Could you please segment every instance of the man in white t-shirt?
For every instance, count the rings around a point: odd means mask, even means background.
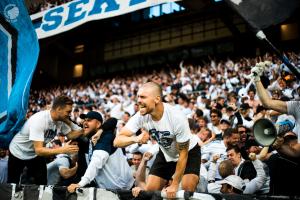
[[[47,184],[47,171],[45,157],[64,153],[69,154],[78,152],[78,146],[70,144],[71,140],[62,147],[53,149],[46,147],[46,144],[50,142],[59,133],[63,133],[70,139],[74,139],[82,135],[81,128],[72,122],[71,122],[69,118],[72,111],[73,100],[66,96],[59,96],[54,101],[50,110],[41,111],[31,116],[25,123],[22,128],[14,137],[10,144],[9,149],[10,153],[8,163],[8,183],[19,183],[21,175],[25,166],[31,171],[34,178],[34,184],[45,185]]]
[[[181,182],[183,190],[190,191],[195,191],[199,179],[200,165],[201,154],[200,156],[200,147],[197,145],[198,139],[192,135],[189,126],[188,121],[185,115],[174,107],[168,104],[162,102],[162,91],[160,85],[153,82],[149,82],[142,85],[138,92],[138,103],[140,108],[139,112],[134,115],[116,137],[113,144],[118,147],[124,147],[136,143],[143,144],[147,142],[149,138],[149,132],[151,137],[157,141],[160,149],[150,170],[146,185],[145,190],[150,191],[162,190],[166,185],[168,181],[172,180],[172,183],[163,190],[167,195],[168,198],[174,198]],[[141,134],[137,136],[134,134],[140,129],[142,129]]]
[[[260,79],[260,76],[262,76],[266,68],[270,66],[271,64],[270,62],[266,61],[265,62],[257,63],[255,67],[252,68],[251,73],[251,78],[255,84],[257,89],[257,93],[264,107],[274,110],[278,112],[286,114],[291,115],[295,118],[295,124],[294,132],[297,133],[298,137],[298,143],[291,146],[286,144],[282,144],[284,143],[284,141],[283,137],[278,137],[273,146],[273,148],[277,150],[279,152],[289,156],[296,157],[300,157],[300,145],[299,141],[300,131],[300,101],[287,101],[287,102],[279,100],[275,100],[270,97],[267,90],[264,87]]]

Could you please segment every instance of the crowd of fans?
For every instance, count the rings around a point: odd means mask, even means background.
[[[28,5],[28,10],[30,15],[33,14],[50,9],[51,8],[64,4],[69,2],[73,0],[39,0],[41,1],[37,1],[31,2],[29,6]]]
[[[276,112],[263,107],[257,95],[256,90],[249,77],[251,69],[256,63],[268,60],[273,64],[265,73],[263,81],[273,99],[290,100],[300,100],[300,83],[285,65],[275,55],[265,54],[265,55],[253,58],[242,58],[235,60],[228,59],[224,61],[219,61],[211,59],[209,63],[200,65],[181,62],[178,67],[170,68],[163,68],[159,71],[147,74],[137,74],[133,77],[120,77],[112,79],[100,79],[88,82],[59,87],[48,90],[32,91],[30,97],[27,118],[36,112],[50,108],[50,105],[54,98],[60,95],[70,96],[76,104],[71,115],[71,120],[80,125],[82,120],[79,116],[92,110],[101,113],[104,121],[112,117],[118,119],[116,134],[139,109],[136,99],[137,91],[142,84],[148,81],[152,81],[160,84],[163,90],[163,101],[174,105],[184,113],[189,120],[190,129],[199,139],[198,143],[201,148],[201,160],[200,181],[197,188],[197,192],[220,193],[219,179],[237,189],[235,193],[254,194],[299,195],[296,184],[291,184],[291,179],[299,180],[299,159],[290,158],[279,154],[271,147],[262,147],[255,140],[253,134],[253,125],[257,119],[268,118],[274,123],[287,119],[294,123],[293,117]],[[149,158],[149,151],[155,157],[156,142],[152,139],[145,145],[134,144],[122,150],[132,168],[136,186],[142,186],[145,181],[142,177],[148,174],[148,169],[152,164],[153,159]],[[61,173],[62,178],[68,179],[75,174],[78,167],[72,156],[67,156],[66,165],[69,170],[70,177]],[[66,144],[64,136],[57,135],[55,140],[48,144],[49,149]],[[300,67],[300,55],[290,51],[287,55],[295,67]],[[285,142],[292,143],[297,142],[300,136],[291,131],[286,136]],[[53,159],[61,159],[65,155],[60,155],[49,160],[49,164],[53,165]],[[232,175],[241,177],[242,181]],[[49,184],[59,184],[50,181]]]

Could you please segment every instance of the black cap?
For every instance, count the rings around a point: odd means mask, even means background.
[[[223,123],[227,123],[225,124],[231,125],[229,121],[226,119],[221,119],[220,121],[221,125]]]
[[[91,111],[86,114],[80,114],[80,118],[83,119],[89,118],[90,119],[95,119],[101,122],[102,123],[103,123],[103,119],[101,115],[101,114],[95,111]]]

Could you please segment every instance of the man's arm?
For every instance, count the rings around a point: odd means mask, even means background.
[[[71,145],[70,142],[72,141],[67,142],[63,147],[56,148],[54,149],[48,148],[43,146],[43,141],[33,141],[35,153],[39,156],[43,156],[47,157],[48,156],[60,154],[64,153],[68,154],[77,153],[79,149],[77,145]]]
[[[81,136],[82,134],[83,136],[83,130],[74,130],[72,131],[67,134],[67,138],[70,139],[70,140],[75,139]]]
[[[103,167],[107,161],[109,157],[109,155],[106,151],[100,150],[95,150],[93,153],[91,160],[91,161],[88,166],[84,175],[81,179],[82,180],[78,183],[80,187],[83,187],[88,184],[93,180],[94,180],[97,175],[97,171]]]
[[[76,188],[81,187],[83,187],[88,184],[93,180],[94,180],[97,175],[97,171],[103,167],[107,161],[109,157],[109,155],[106,151],[100,150],[95,150],[93,153],[91,160],[91,161],[89,164],[83,177],[82,177],[80,182],[76,184],[72,184],[67,187],[69,188],[67,188],[70,193],[75,192]]]
[[[257,176],[253,179],[246,183],[245,184],[246,187],[245,188],[243,192],[243,194],[253,194],[262,188],[262,187],[265,183],[267,178],[266,175],[266,174],[263,168],[263,162],[255,158],[254,162],[253,160],[252,162],[255,169],[257,173]]]
[[[278,151],[278,152],[291,157],[300,157],[300,143],[295,144],[292,145],[284,144],[276,150]]]
[[[124,126],[116,137],[115,136],[114,142],[114,146],[117,147],[125,147],[135,143],[144,144],[148,141],[149,137],[149,133],[147,131],[143,130],[141,134],[137,136],[134,136],[132,132],[128,129],[125,127]]]
[[[75,166],[71,168],[66,168],[64,167],[59,169],[59,172],[61,176],[65,179],[67,179],[75,175],[77,171],[78,166],[77,161],[75,165]]]
[[[132,189],[132,193],[134,197],[138,197],[139,194],[141,190],[145,190],[146,186],[146,175],[147,163],[151,158],[153,154],[149,152],[145,152],[143,156],[142,160],[136,172],[136,181],[135,186],[137,186]]]
[[[263,106],[269,109],[271,109],[277,111],[281,113],[287,113],[287,106],[286,102],[278,100],[275,100],[271,99],[267,91],[263,86],[260,80],[256,81],[255,80],[255,84],[257,89],[257,93],[261,102],[262,102]]]
[[[171,185],[165,189],[166,193],[167,193],[167,197],[172,198],[177,194],[176,193],[178,190],[179,184],[181,180],[185,170],[187,162],[188,157],[189,141],[189,140],[187,141],[182,143],[178,143],[177,142],[176,147],[179,153],[179,157],[177,162],[175,171]]]
[[[179,158],[176,165],[176,169],[174,175],[173,174],[173,179],[172,184],[179,184],[183,175],[186,165],[188,157],[189,141],[189,139],[187,142],[179,143],[176,144],[177,149],[179,152]]]
[[[151,159],[152,155],[153,154],[149,152],[145,152],[143,156],[142,160],[136,172],[136,186],[142,188],[144,190],[146,186],[146,174],[147,162]]]
[[[73,123],[70,119],[65,119],[63,122],[68,125],[71,129],[71,131],[67,134],[67,138],[71,140],[74,139],[75,139],[81,136],[82,134],[83,136],[83,131],[78,125]]]

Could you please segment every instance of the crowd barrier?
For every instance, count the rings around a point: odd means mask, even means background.
[[[138,197],[133,197],[130,190],[107,190],[95,188],[82,188],[78,189],[75,193],[69,193],[65,187],[48,186],[28,185],[2,184],[0,184],[0,200],[142,200],[146,199],[153,200],[159,200],[164,199],[165,195],[161,191],[149,192],[142,191]],[[300,200],[300,197],[294,196],[272,196],[264,195],[260,196],[248,195],[233,195],[217,194],[197,193],[193,193],[182,191],[178,191],[175,199],[179,199],[200,200],[250,200],[254,199],[259,200],[276,200],[291,199]]]

